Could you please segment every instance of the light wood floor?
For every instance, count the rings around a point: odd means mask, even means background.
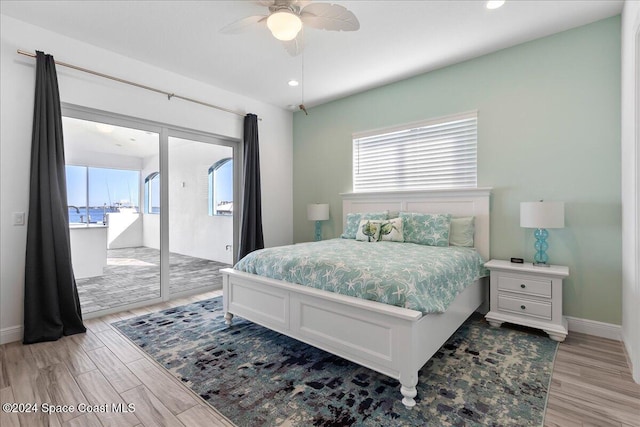
[[[16,414],[0,412],[0,426],[118,426],[228,426],[232,424],[120,334],[108,323],[219,295],[222,291],[214,291],[153,306],[137,309],[86,321],[87,333],[64,338],[55,342],[23,346],[19,342],[0,346],[0,402],[45,403],[77,406],[80,402],[94,405],[134,403],[136,412],[121,413],[114,412],[37,414]],[[555,365],[544,426],[617,426],[621,427],[640,426],[640,385],[633,382],[620,342],[570,332],[565,342],[560,345]]]
[[[545,426],[553,427],[558,426],[566,427],[581,426],[612,426],[623,427],[640,426],[640,384],[636,384],[633,380],[622,343],[615,341],[583,334],[570,332],[565,341],[560,344],[555,362],[545,420]]]

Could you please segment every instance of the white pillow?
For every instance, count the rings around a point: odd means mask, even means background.
[[[362,219],[359,224],[356,235],[356,241],[374,242],[378,242],[380,235],[380,230],[381,220],[376,220]]]
[[[351,239],[356,239],[357,229],[361,220],[363,219],[380,220],[384,220],[388,218],[388,211],[382,211],[384,212],[368,213],[351,213],[347,214],[345,228],[343,233],[341,236],[342,238]]]
[[[380,230],[380,241],[389,241],[402,242],[404,241],[403,232],[403,222],[401,218],[397,217],[389,220],[381,221]]]

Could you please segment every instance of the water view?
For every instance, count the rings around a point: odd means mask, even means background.
[[[105,224],[107,220],[107,213],[124,212],[138,213],[140,171],[67,165],[66,169],[67,187],[67,198],[69,210],[69,223],[80,223]]]

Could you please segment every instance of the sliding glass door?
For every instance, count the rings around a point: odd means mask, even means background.
[[[72,260],[83,314],[91,317],[169,299],[173,296],[190,294],[222,287],[219,269],[233,264],[239,224],[237,204],[240,173],[240,145],[237,141],[151,122],[63,104],[63,118]]]
[[[144,183],[145,177],[159,170],[159,133],[70,117],[63,117],[69,222],[73,266],[83,313],[99,312],[137,303],[159,299],[161,295],[160,266],[160,224],[157,213],[143,208],[147,193]]]
[[[169,294],[181,294],[208,287],[220,282],[221,278],[219,270],[233,264],[234,238],[234,149],[223,141],[211,138],[197,138],[192,135],[187,138],[174,137],[170,136],[168,140],[168,160],[169,186],[168,190],[169,218]]]

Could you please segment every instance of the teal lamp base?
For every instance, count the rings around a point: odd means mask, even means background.
[[[536,253],[534,257],[534,266],[543,267],[549,267],[550,265],[548,262],[548,255],[545,253],[548,248],[548,243],[545,241],[548,237],[548,231],[543,228],[539,228],[534,231],[534,236],[536,240],[534,247],[536,249]]]
[[[321,220],[320,222],[319,220],[315,222],[315,241],[320,241],[322,240],[321,233]]]

